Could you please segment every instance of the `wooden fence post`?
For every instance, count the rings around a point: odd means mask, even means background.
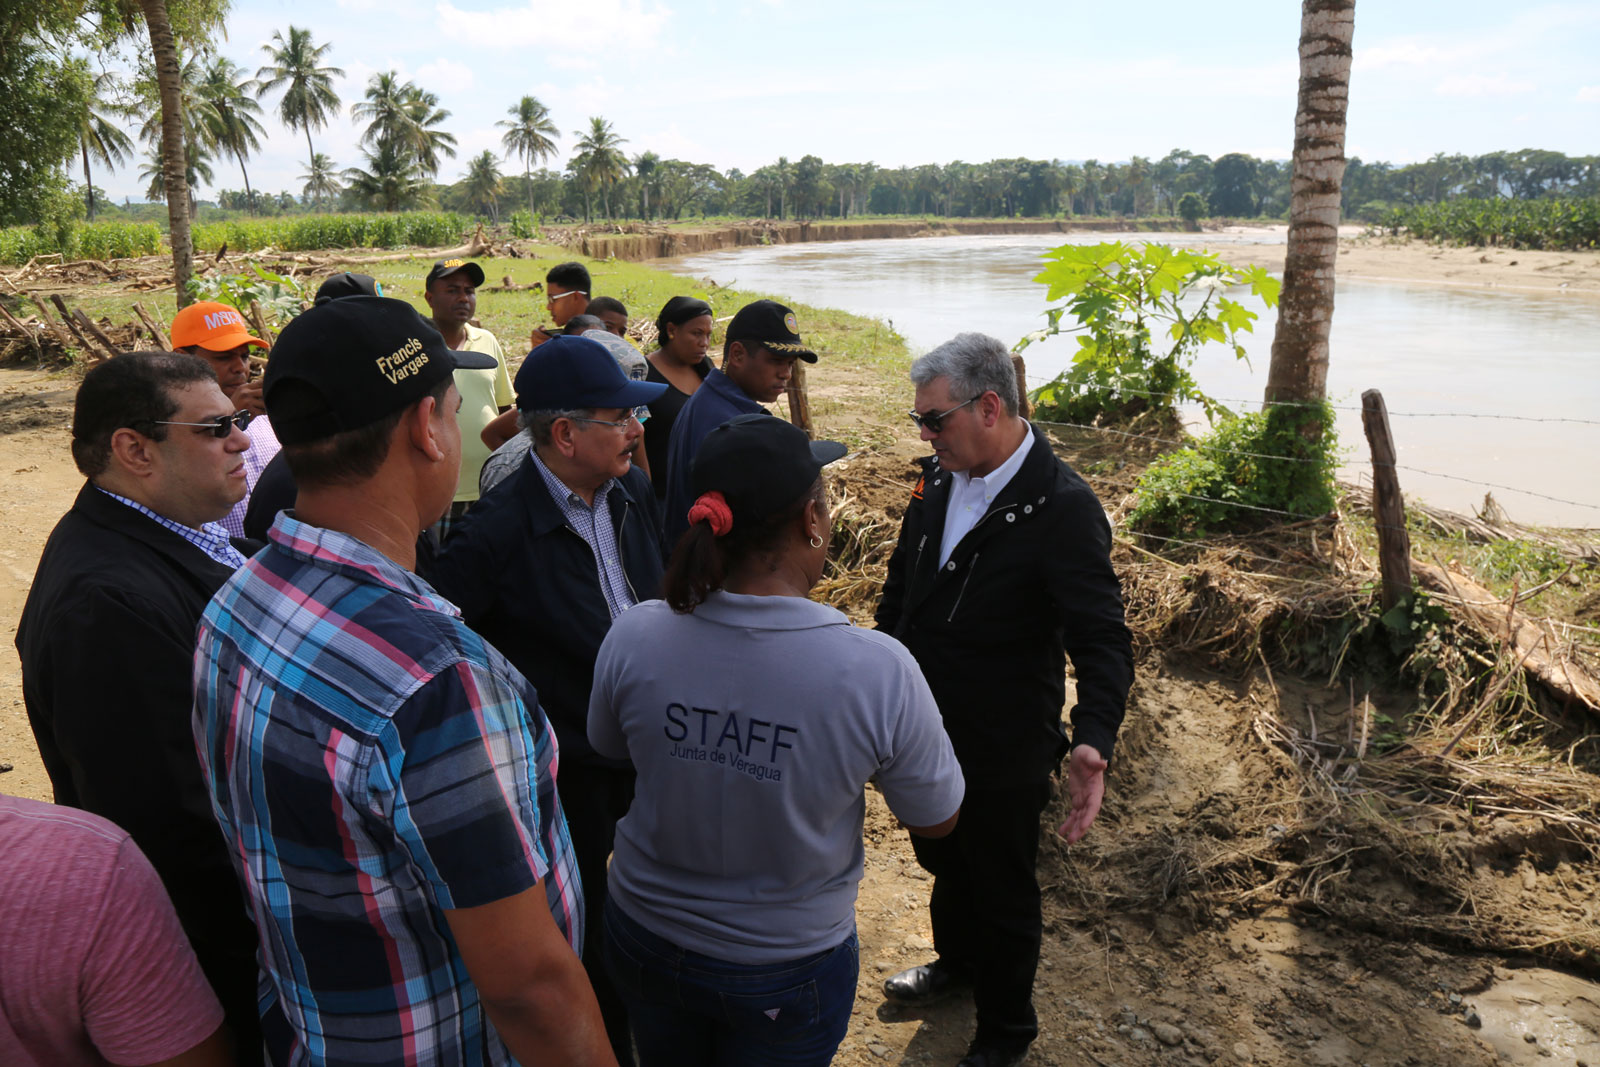
[[[1024,359],[1021,355],[1013,354],[1011,358],[1016,378],[1019,401],[1019,414],[1024,418],[1030,417],[1031,407],[1028,398],[1027,378]]]
[[[1379,559],[1382,578],[1382,605],[1386,611],[1412,590],[1409,534],[1406,528],[1404,505],[1396,470],[1396,455],[1385,404],[1381,392],[1370,388],[1362,394],[1362,419],[1365,433],[1369,443],[1373,468],[1373,510],[1379,545]]]
[[[803,361],[796,359],[793,366],[793,372],[786,389],[790,413],[790,421],[805,431],[809,439],[815,439],[810,409]]]

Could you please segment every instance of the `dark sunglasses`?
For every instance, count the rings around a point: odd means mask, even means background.
[[[980,394],[943,412],[929,412],[920,414],[914,410],[907,413],[909,417],[919,429],[925,428],[931,432],[936,433],[941,432],[943,420],[962,408],[969,406],[984,394]]]
[[[202,422],[188,422],[161,420],[152,420],[151,425],[186,426],[209,429],[211,436],[221,439],[229,436],[235,426],[241,431],[245,431],[254,417],[251,412],[243,409],[231,415],[220,415]]]

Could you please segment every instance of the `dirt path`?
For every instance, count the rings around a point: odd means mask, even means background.
[[[1105,886],[1126,875],[1128,856],[1145,857],[1156,872],[1186,833],[1226,838],[1275,772],[1270,752],[1255,742],[1249,728],[1255,690],[1148,659],[1142,665],[1104,815],[1087,840],[1070,850],[1046,833],[1040,875],[1046,887],[1046,936],[1035,996],[1044,1032],[1027,1061],[1032,1065],[1252,1064],[1488,1067],[1494,1064],[1600,1067],[1600,986],[1548,969],[1491,955],[1451,953],[1340,927],[1264,898],[1260,908],[1208,913],[1179,905],[1133,913],[1106,906]],[[6,639],[0,651],[0,764],[0,791],[49,800],[49,789],[26,721],[12,636],[43,542],[81,484],[67,451],[73,377],[34,369],[0,368],[0,611]],[[919,1012],[886,1007],[879,990],[883,977],[931,957],[927,902],[930,885],[877,793],[869,793],[866,869],[857,909],[862,952],[856,1015],[836,1062],[845,1066],[955,1064],[973,1026],[970,998],[958,997]],[[906,462],[920,450],[915,442],[891,433],[879,454],[847,464],[850,491],[876,508],[904,500]],[[842,375],[813,393],[820,405],[866,405],[865,381]],[[1544,892],[1514,869],[1486,873],[1486,886]],[[1593,906],[1594,871],[1575,873],[1575,907]],[[1046,814],[1046,832],[1061,816],[1054,809]]]

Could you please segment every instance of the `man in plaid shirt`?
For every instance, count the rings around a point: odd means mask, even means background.
[[[555,790],[556,745],[531,684],[460,620],[457,609],[411,572],[417,535],[445,512],[454,494],[461,453],[453,370],[480,366],[476,353],[454,350],[407,303],[376,297],[353,297],[312,308],[283,331],[265,379],[266,402],[300,490],[296,509],[279,515],[266,548],[219,591],[201,620],[195,663],[195,735],[213,804],[260,933],[263,1027],[276,1064],[613,1064],[579,956],[585,916],[570,841]]]

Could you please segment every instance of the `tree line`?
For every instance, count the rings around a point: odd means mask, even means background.
[[[1010,159],[894,167],[783,157],[750,173],[625,149],[628,143],[603,116],[591,116],[571,133],[572,152],[562,168],[552,169],[563,134],[547,107],[531,94],[516,100],[501,121],[503,155],[484,150],[451,182],[439,181],[446,160],[455,159],[457,143],[437,95],[389,70],[372,75],[360,100],[342,101],[334,83],[345,71],[329,63],[330,44],[317,44],[311,30],[291,25],[273,36],[253,74],[206,45],[177,40],[177,92],[182,105],[183,159],[188,187],[216,187],[212,202],[221,210],[268,216],[309,211],[395,211],[434,207],[500,218],[503,209],[525,208],[531,218],[678,220],[698,216],[758,215],[783,219],[923,214],[953,217],[1087,216],[1285,217],[1290,199],[1290,163],[1231,152],[1217,158],[1177,148],[1158,159],[1136,155],[1127,161]],[[50,85],[61,105],[40,121],[55,128],[29,140],[51,163],[33,170],[80,200],[89,219],[105,208],[93,167],[121,167],[141,159],[134,138],[145,146],[139,172],[148,201],[165,200],[160,84],[149,52],[139,54],[131,76],[89,75],[86,63],[43,45],[48,35],[12,35],[14,47],[0,62],[0,74],[34,79],[0,92],[26,98],[29,85]],[[1380,222],[1394,209],[1463,200],[1600,196],[1600,156],[1577,157],[1527,148],[1470,156],[1441,154],[1407,166],[1350,159],[1341,202],[1345,219]],[[266,102],[283,128],[305,137],[305,159],[298,190],[267,193],[252,187],[247,164],[262,151]],[[316,146],[314,136],[345,108],[364,128],[357,146],[360,158],[342,167]],[[36,221],[49,209],[36,194],[10,200],[12,221]],[[67,183],[68,166],[82,171],[82,183]],[[237,168],[242,190],[221,176]],[[191,217],[200,202],[190,193]]]

